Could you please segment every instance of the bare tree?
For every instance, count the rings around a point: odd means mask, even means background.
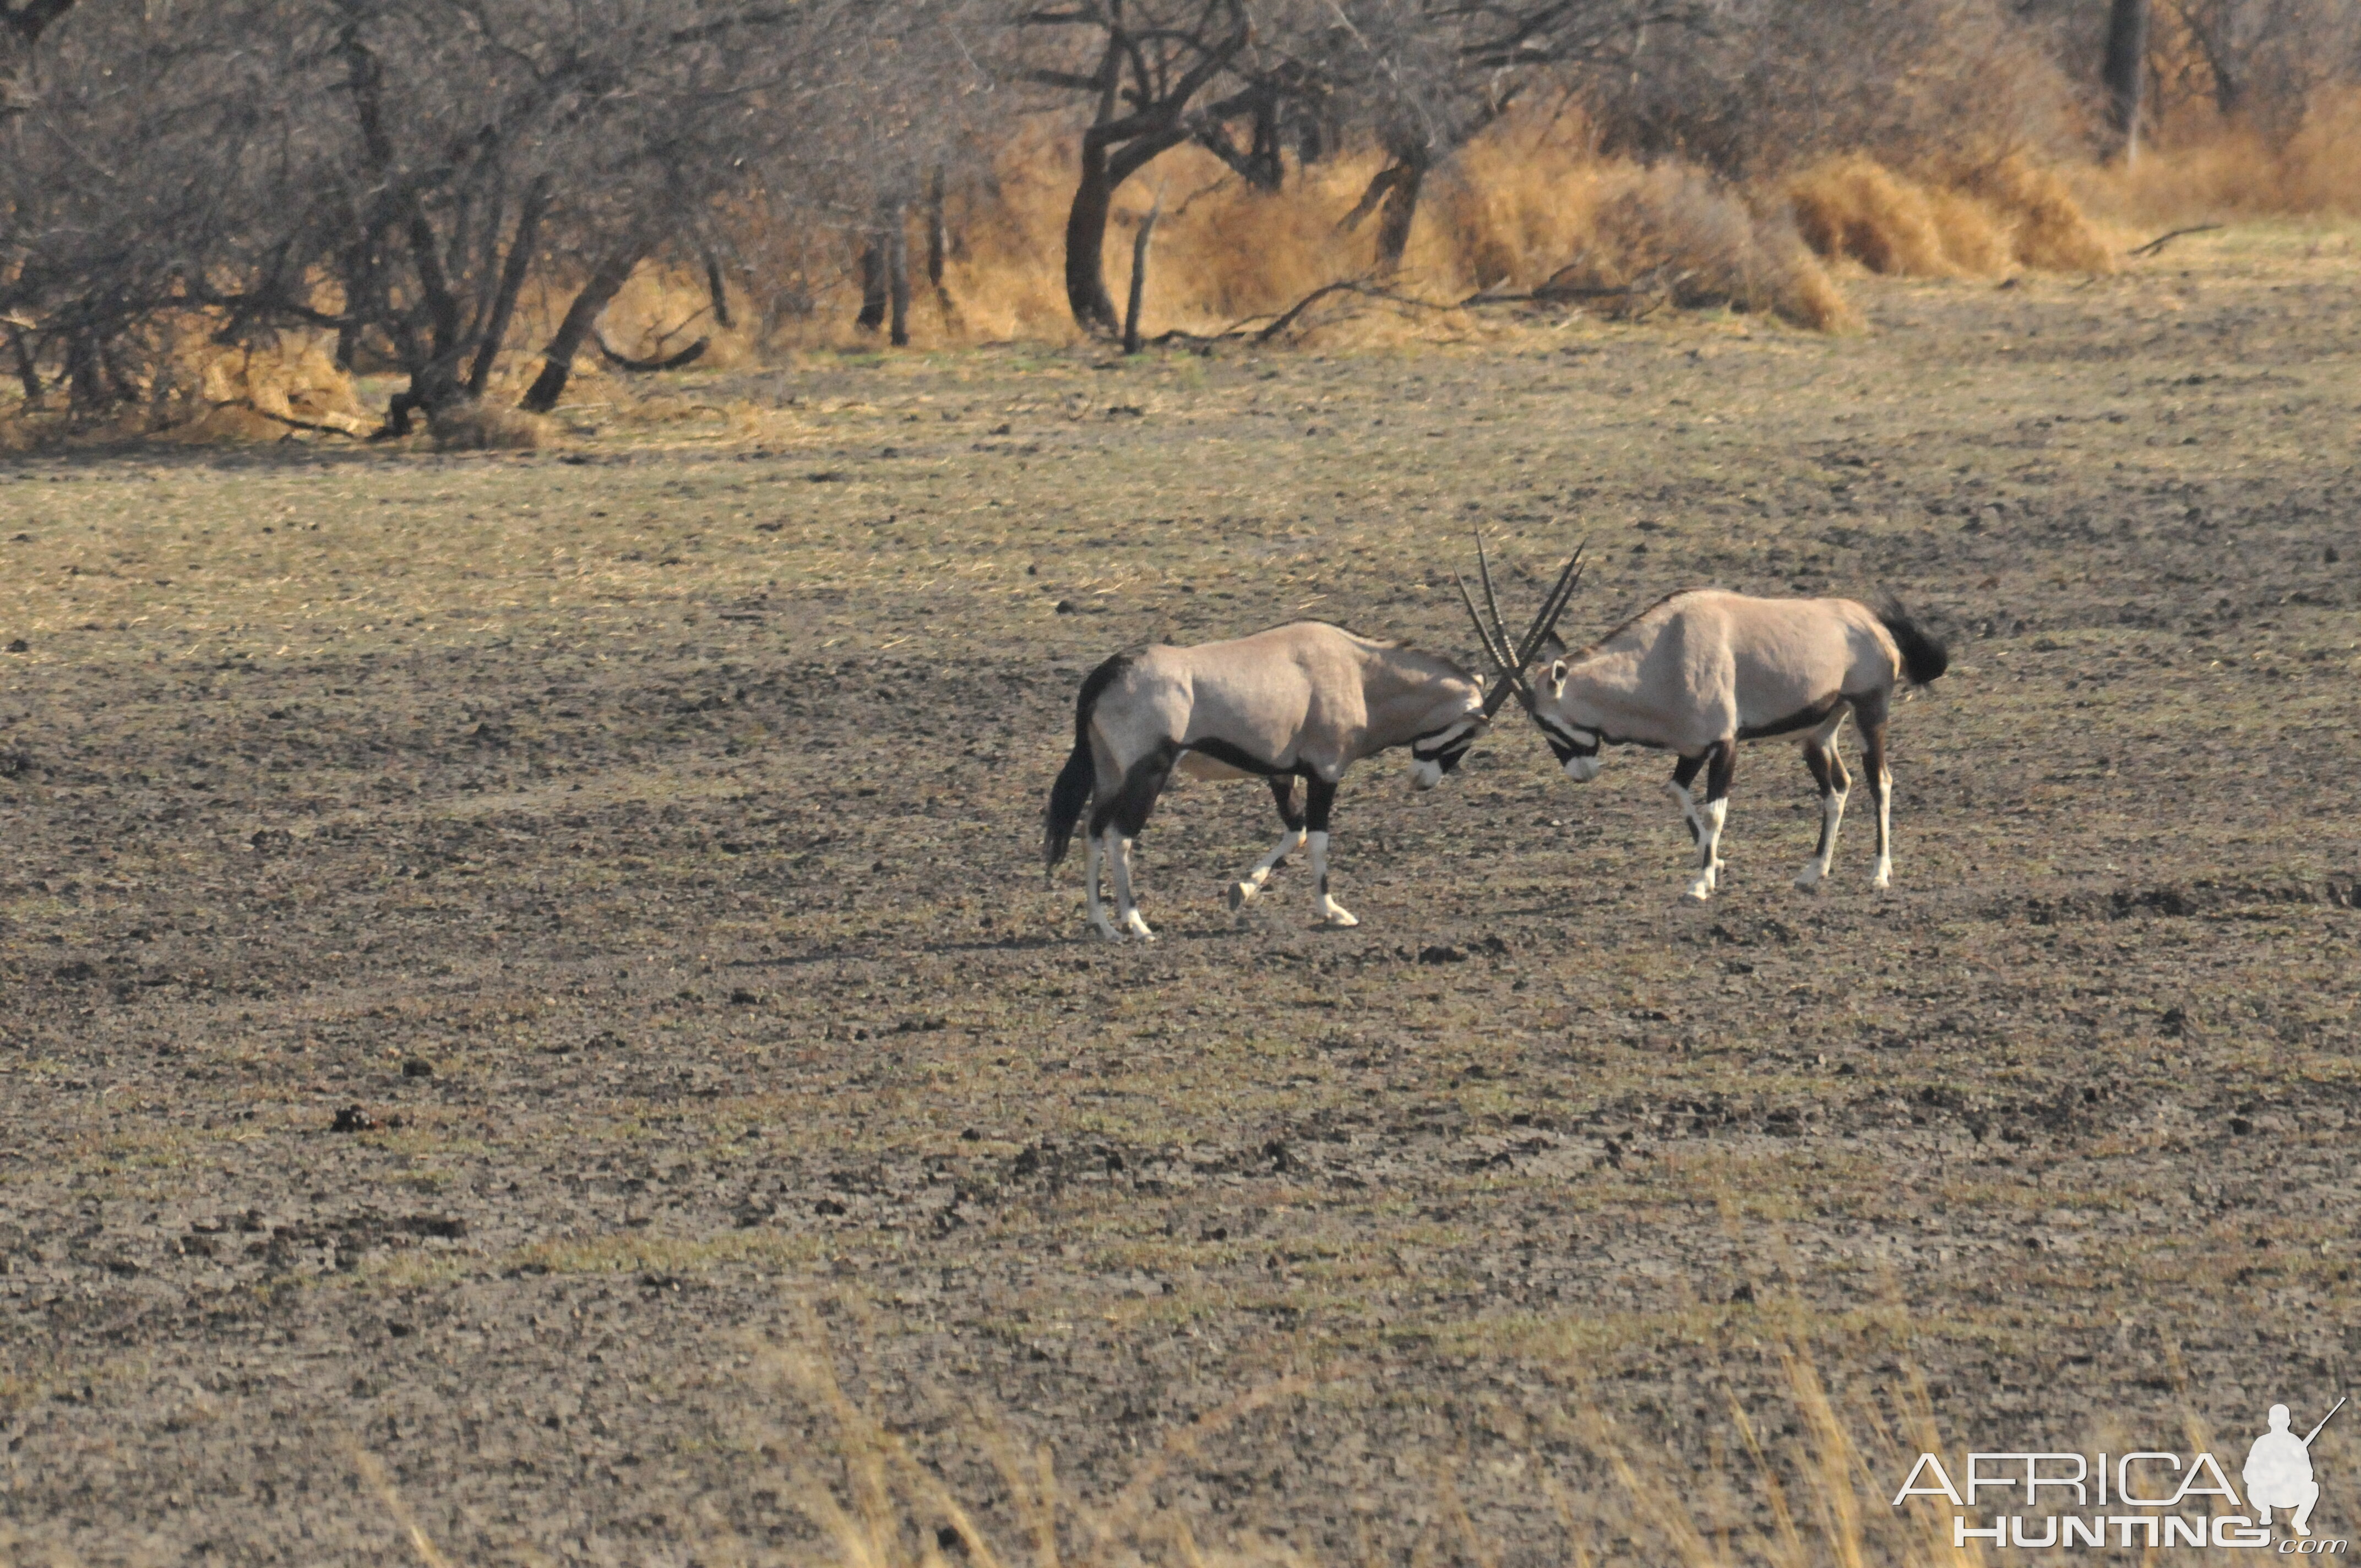
[[[1230,144],[1223,123],[1243,115],[1257,115],[1280,86],[1276,70],[1255,70],[1256,21],[1245,0],[1082,0],[1067,9],[1027,11],[1019,19],[1026,27],[1087,38],[1084,59],[1063,67],[1035,66],[1025,74],[1034,83],[1088,94],[1092,116],[1081,137],[1080,172],[1064,234],[1064,280],[1069,306],[1078,325],[1113,336],[1121,326],[1104,276],[1104,248],[1116,190],[1161,154],[1193,138],[1219,149]]]
[[[2285,135],[2301,123],[2320,88],[2361,72],[2361,9],[2345,0],[2170,0],[2170,13],[2182,26],[2202,65],[2203,86],[2220,115],[2246,118],[2275,135]]]
[[[7,0],[0,5],[0,119],[27,111],[38,96],[32,76],[32,54],[43,33],[71,9],[76,0]]]
[[[2106,94],[2108,122],[2121,153],[2127,162],[2136,157],[2140,134],[2143,96],[2147,82],[2150,6],[2149,0],[2110,0],[2108,32],[2101,75]]]

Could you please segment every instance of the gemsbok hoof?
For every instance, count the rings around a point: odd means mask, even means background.
[[[1356,916],[1340,907],[1335,907],[1323,914],[1315,923],[1318,928],[1337,929],[1355,927],[1360,924]]]
[[[1254,897],[1258,890],[1254,884],[1241,880],[1230,885],[1226,896],[1227,906],[1233,913],[1242,911],[1246,904]]]

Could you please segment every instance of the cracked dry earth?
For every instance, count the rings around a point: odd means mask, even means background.
[[[1730,322],[1506,324],[1458,346],[1144,358],[1008,349],[707,376],[565,449],[505,458],[345,451],[16,459],[1,479],[0,688],[0,1556],[74,1563],[391,1563],[418,1533],[454,1563],[816,1563],[832,1552],[812,1511],[862,1438],[812,1386],[814,1359],[961,1499],[1010,1561],[1035,1561],[1031,1502],[994,1455],[1050,1453],[1069,1558],[1297,1552],[1316,1563],[1667,1561],[1673,1539],[1613,1475],[1619,1454],[1743,1555],[1769,1505],[1736,1411],[1794,1485],[1810,1425],[1789,1365],[1814,1367],[1891,1493],[1874,1422],[1923,1396],[1947,1444],[2018,1450],[2239,1433],[2271,1399],[2324,1409],[2356,1348],[2355,740],[2361,359],[2349,236],[2252,228],[2193,239],[2116,279],[1857,287],[1873,330],[1832,341]],[[1422,797],[1391,758],[1353,773],[1337,805],[1338,889],[1363,926],[1315,932],[1293,869],[1234,932],[1217,894],[1271,833],[1260,791],[1189,784],[1167,797],[1140,850],[1152,948],[1082,941],[1076,866],[1042,888],[1036,822],[1085,670],[1130,641],[1220,636],[1309,612],[1471,655],[1447,578],[1472,525],[1496,538],[1523,605],[1577,532],[1598,561],[1568,628],[1594,631],[1673,586],[1906,596],[1954,640],[1954,672],[1896,713],[1896,885],[1874,896],[1860,795],[1827,891],[1791,890],[1817,819],[1792,748],[1756,746],[1740,762],[1724,895],[1690,908],[1662,758],[1625,752],[1582,791],[1514,724]],[[741,411],[731,433],[658,417],[674,396]],[[2361,1446],[2332,1425],[2318,1463],[2349,1475]],[[936,1542],[946,1514],[921,1497],[903,1548]]]

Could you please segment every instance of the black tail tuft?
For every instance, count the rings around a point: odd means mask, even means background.
[[[1076,824],[1092,799],[1095,784],[1095,770],[1089,740],[1089,724],[1097,700],[1131,663],[1130,653],[1120,653],[1103,663],[1087,676],[1077,697],[1074,746],[1054,783],[1045,807],[1043,849],[1045,880],[1065,856]]]
[[[1888,595],[1878,609],[1879,619],[1892,635],[1901,656],[1904,674],[1912,685],[1924,685],[1940,677],[1949,668],[1949,651],[1940,641],[1918,627],[1897,598]]]

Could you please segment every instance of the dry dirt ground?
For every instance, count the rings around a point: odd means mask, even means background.
[[[1955,1449],[2246,1443],[2269,1401],[2324,1410],[2359,1351],[2355,785],[2361,594],[2361,247],[2341,232],[2256,228],[2192,237],[2112,279],[1854,287],[1872,330],[1832,340],[1725,319],[1503,325],[1461,345],[1106,356],[1017,347],[716,374],[575,410],[565,445],[522,456],[321,448],[13,459],[0,482],[0,1558],[93,1563],[825,1562],[817,1511],[859,1440],[795,1358],[819,1357],[1012,1560],[1032,1562],[1048,1453],[1068,1561],[1295,1552],[1314,1563],[1666,1561],[1776,1523],[1737,1413],[1794,1486],[1815,1430],[1795,1382],[1816,1367],[1867,1457],[1858,1487],[1876,1554],[1895,1477],[1877,1439],[1916,1378]],[[1189,784],[1166,798],[1140,854],[1154,947],[1085,941],[1076,862],[1043,889],[1037,818],[1085,670],[1127,642],[1213,638],[1311,613],[1473,656],[1447,579],[1477,527],[1515,566],[1517,615],[1576,536],[1598,561],[1568,626],[1590,633],[1674,586],[1905,596],[1954,641],[1952,674],[1896,712],[1896,883],[1874,895],[1860,795],[1827,890],[1791,889],[1817,819],[1794,749],[1765,743],[1741,761],[1722,897],[1684,906],[1685,837],[1648,752],[1576,789],[1520,718],[1428,796],[1389,757],[1353,773],[1337,806],[1338,889],[1361,927],[1318,932],[1295,871],[1234,931],[1217,893],[1272,836],[1259,789]],[[2321,1439],[2324,1533],[2361,1532],[2361,1422]],[[902,1548],[931,1547],[949,1514],[921,1496]],[[1806,1557],[1837,1551],[1800,1502]]]

